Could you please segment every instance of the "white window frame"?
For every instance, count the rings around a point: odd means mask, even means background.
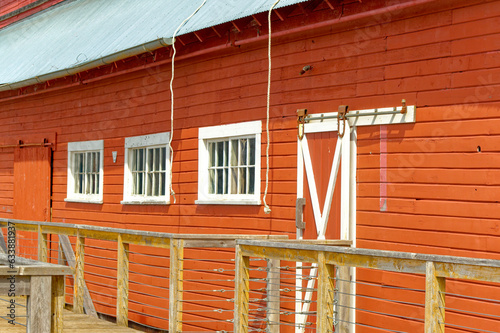
[[[169,191],[170,179],[170,150],[168,145],[170,138],[170,133],[167,132],[153,134],[133,137],[125,138],[124,186],[123,193],[123,199],[120,204],[137,204],[141,205],[154,204],[170,204],[170,195]],[[129,154],[133,148],[166,148],[165,157],[166,155],[165,184],[165,196],[160,196],[132,195],[132,187],[132,154]]]
[[[237,205],[261,205],[260,197],[261,183],[261,145],[262,121],[252,121],[247,122],[199,128],[198,161],[198,200],[195,201],[196,204],[214,204]],[[255,177],[254,194],[243,195],[241,194],[209,194],[209,170],[208,172],[209,161],[208,142],[212,140],[221,140],[236,139],[238,138],[255,138]]]
[[[67,202],[77,202],[86,203],[103,204],[103,189],[104,177],[103,172],[104,150],[104,140],[95,140],[93,141],[69,142],[68,145],[67,184],[67,196],[64,200]],[[83,194],[75,193],[74,157],[76,153],[83,153],[85,152],[99,152],[99,162],[100,166],[99,171],[99,185],[98,194]]]

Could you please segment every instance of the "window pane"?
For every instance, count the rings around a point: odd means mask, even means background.
[[[87,173],[92,172],[92,153],[87,153],[86,160],[86,167],[85,172]]]
[[[96,176],[95,174],[96,182],[96,187],[95,194],[100,194],[100,176],[98,173]]]
[[[216,170],[213,169],[209,170],[209,192],[210,194],[214,194],[215,192],[215,171]]]
[[[84,170],[84,154],[80,153],[75,155],[76,159],[76,168],[77,172],[82,173]]]
[[[144,188],[144,173],[140,173],[138,174],[139,178],[139,193],[137,194],[143,194],[145,193]]]
[[[85,184],[86,182],[85,191],[84,193],[87,194],[91,194],[91,183],[92,185],[91,178],[91,174],[88,174],[88,172],[85,176],[86,179]]]
[[[74,185],[74,192],[77,193],[81,193],[82,179],[81,171],[82,167],[82,154],[80,153],[76,153],[78,154],[74,154],[74,166],[73,168],[75,184]]]
[[[160,148],[157,148],[153,151],[155,151],[154,162],[154,169],[155,171],[159,171],[160,169]]]
[[[137,171],[137,163],[138,151],[136,150],[132,150],[131,153],[132,157],[131,170],[133,171]]]
[[[227,168],[228,164],[229,146],[229,141],[224,141],[224,166],[226,166]]]
[[[160,181],[159,179],[160,184],[160,188],[161,194],[159,195],[163,196],[167,194],[166,193],[165,172],[161,172],[163,173],[160,173]]]
[[[231,148],[230,165],[233,166],[237,166],[238,164],[238,140],[231,140]]]
[[[134,184],[135,186],[133,194],[141,195],[144,194],[144,190],[143,185],[144,183],[143,178],[144,174],[142,173],[136,173],[135,175],[135,179]]]
[[[159,184],[160,177],[160,173],[155,173],[153,177],[153,181],[154,185],[153,189],[154,191],[154,196],[159,196],[160,194],[160,182]]]
[[[100,152],[97,152],[96,155],[96,167],[95,171],[98,172],[100,171]]]
[[[138,152],[137,159],[137,170],[140,171],[144,171],[145,169],[145,161],[144,157],[145,149],[138,149],[137,152]]]
[[[164,171],[166,170],[166,147],[162,147],[164,148],[161,148],[160,161],[161,159],[161,170]]]
[[[224,143],[223,141],[221,142],[217,142],[217,166],[223,166],[224,164]]]
[[[254,194],[255,192],[255,169],[254,167],[250,167],[248,170],[249,176],[249,181],[248,188],[249,186],[248,194]]]
[[[98,176],[94,173],[90,175],[91,183],[91,188],[90,193],[92,194],[96,194],[96,176]]]
[[[209,159],[209,166],[211,167],[215,166],[215,143],[210,142],[208,145]]]
[[[138,192],[138,175],[137,173],[133,173],[132,176],[133,177],[132,182],[132,194],[137,194]]]
[[[240,142],[240,165],[247,165],[247,139],[241,139]]]
[[[91,165],[89,170],[87,171],[94,173],[95,173],[96,169],[96,154],[97,153],[93,152],[91,154]]]
[[[228,170],[226,167],[224,170],[224,182],[225,180],[224,189],[224,194],[228,194]]]
[[[75,193],[83,194],[83,174],[78,174],[76,178],[75,191]]]
[[[253,138],[248,140],[249,142],[249,165],[255,165],[255,157],[256,159],[255,152],[255,139]]]
[[[238,176],[238,168],[232,168],[231,171],[231,194],[237,194]]]
[[[222,193],[223,187],[223,169],[218,169],[217,172],[217,194],[224,194]]]
[[[239,168],[239,194],[246,194],[246,168]]]
[[[146,170],[150,171],[150,172],[154,170],[154,163],[155,153],[155,149],[149,149],[148,148],[146,157],[147,159],[147,168]]]
[[[153,179],[153,175],[152,173],[148,173],[147,175],[146,188],[146,195],[148,196],[152,196],[153,191],[152,187]]]

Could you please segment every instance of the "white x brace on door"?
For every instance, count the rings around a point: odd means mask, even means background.
[[[415,106],[406,106],[403,100],[403,105],[399,107],[350,111],[344,115],[337,112],[307,115],[299,126],[299,133],[304,135],[298,141],[297,182],[297,199],[304,198],[304,174],[307,178],[310,201],[305,205],[311,205],[316,229],[317,239],[325,239],[328,222],[332,206],[332,202],[339,169],[341,167],[340,200],[340,240],[351,240],[356,247],[356,174],[357,152],[357,126],[363,126],[414,123],[416,111]],[[339,131],[345,133],[337,141],[328,182],[328,186],[324,203],[321,210],[314,172],[314,167],[307,138],[307,134]],[[305,293],[303,291],[302,279],[297,278],[296,289],[296,306],[295,317],[297,333],[304,333],[313,293],[317,269],[313,264]],[[387,167],[386,142],[381,140],[381,169]],[[354,298],[352,296],[351,305],[350,322],[355,323]],[[297,277],[302,277],[302,263],[297,263]],[[297,227],[297,239],[303,239],[303,229]],[[355,295],[355,284],[351,282],[351,294]],[[351,280],[355,282],[355,270],[351,271]],[[354,332],[354,325],[350,324],[349,332]],[[381,187],[387,186],[383,183],[381,178]],[[381,207],[386,203],[381,202]],[[306,221],[307,224],[313,221]]]

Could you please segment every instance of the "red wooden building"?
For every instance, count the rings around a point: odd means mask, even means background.
[[[123,0],[118,11],[118,1],[49,1],[2,1],[0,13],[0,217],[72,223],[176,233],[236,234],[241,233],[278,234],[308,238],[351,239],[356,247],[496,259],[500,259],[500,155],[497,143],[500,139],[500,0],[337,0],[283,1],[272,11],[271,81],[268,95],[268,11],[274,2],[208,1],[180,28],[180,24],[202,4],[146,1],[137,3]],[[296,199],[304,197],[306,230],[295,229]],[[305,136],[298,140],[298,109],[307,109],[309,117],[304,125]],[[340,104],[349,106],[346,119],[338,114]]]

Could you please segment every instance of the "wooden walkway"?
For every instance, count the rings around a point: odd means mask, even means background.
[[[64,325],[63,330],[64,333],[94,333],[98,332],[107,333],[133,333],[142,332],[130,328],[120,327],[110,322],[94,318],[84,314],[76,314],[68,310],[64,310],[63,315],[63,321]],[[5,310],[4,302],[0,302],[1,307],[0,314],[0,332],[13,333],[26,333],[26,327],[24,326],[26,322],[26,308],[21,306],[16,307],[16,321],[22,324],[13,325],[9,324],[5,318]],[[23,300],[17,298],[17,304],[22,304]]]

